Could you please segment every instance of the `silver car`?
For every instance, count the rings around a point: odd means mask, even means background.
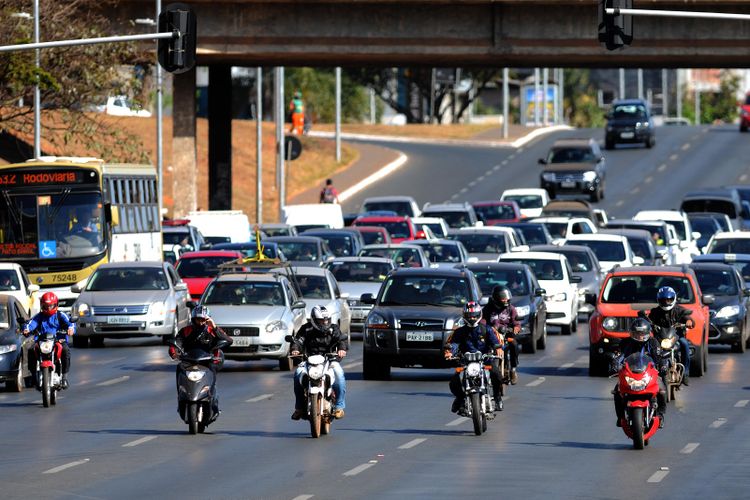
[[[74,347],[86,347],[90,341],[93,346],[102,346],[105,337],[116,338],[156,335],[168,340],[189,323],[190,313],[187,305],[188,297],[187,285],[182,281],[170,263],[155,261],[140,261],[103,264],[92,274],[83,287],[76,285],[70,288],[73,293],[80,293],[72,308],[72,316],[78,318],[77,333],[73,338]]]
[[[329,270],[321,268],[303,267],[295,267],[293,271],[306,306],[306,319],[310,317],[311,309],[315,306],[325,307],[331,317],[332,324],[338,324],[342,332],[348,336],[350,335],[351,312],[347,302],[348,294],[342,293],[334,276]]]
[[[200,305],[208,306],[213,321],[233,338],[233,344],[223,349],[226,359],[235,360],[273,359],[278,360],[280,370],[289,372],[293,367],[292,360],[289,356],[289,343],[284,339],[288,335],[295,335],[305,322],[305,303],[301,301],[287,277],[276,273],[230,273],[220,275],[209,284],[202,296]]]

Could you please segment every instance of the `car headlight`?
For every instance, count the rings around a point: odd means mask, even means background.
[[[359,300],[357,299],[347,299],[347,304],[351,307],[355,307],[359,306]]]
[[[39,348],[41,352],[45,354],[49,354],[52,352],[54,345],[54,341],[52,340],[46,340],[39,343]]]
[[[196,382],[200,380],[204,377],[205,373],[205,371],[195,370],[193,371],[188,371],[187,373],[187,379],[193,382]]]
[[[597,177],[597,176],[596,172],[592,171],[587,171],[583,173],[583,180],[587,182],[593,182]]]
[[[11,344],[7,345],[0,345],[0,354],[3,354],[16,351],[17,349],[17,345],[15,344]]]
[[[612,317],[605,317],[602,323],[602,327],[606,330],[612,331],[616,330],[618,323],[616,318]]]
[[[367,319],[366,326],[370,328],[378,328],[382,329],[388,327],[388,323],[386,319],[380,314],[376,313],[371,313]]]
[[[466,372],[467,376],[471,377],[475,377],[479,376],[481,372],[481,368],[480,363],[473,362],[475,363],[469,363],[467,367],[466,368]]]
[[[324,366],[322,365],[314,365],[309,368],[307,373],[310,378],[314,380],[318,380],[319,379],[323,376],[324,372]]]
[[[666,350],[672,349],[672,348],[675,344],[676,340],[676,337],[672,337],[668,338],[662,339],[661,344],[660,343],[662,349],[668,349]]]
[[[76,308],[77,314],[80,317],[87,317],[91,315],[91,310],[88,304],[84,303],[79,303]]]
[[[520,319],[521,318],[528,316],[530,313],[530,306],[519,306],[517,307],[516,308],[517,315]]]
[[[626,376],[625,380],[631,390],[636,391],[641,391],[645,389],[650,382],[651,378],[649,374],[645,374],[643,378],[639,380],[640,379],[635,379],[631,377]]]
[[[283,331],[287,330],[287,324],[280,320],[276,320],[278,321],[273,321],[267,324],[265,328],[266,332],[268,333],[272,333],[278,331]]]
[[[636,125],[636,129],[647,128],[649,128],[650,125],[649,122],[637,122]]]
[[[729,318],[740,314],[740,307],[737,305],[733,305],[727,306],[721,308],[717,313],[715,317],[718,318]]]
[[[564,292],[559,292],[561,293],[554,294],[547,296],[547,301],[558,302],[563,302],[567,300],[567,294]]]
[[[150,315],[157,317],[164,317],[166,314],[166,303],[163,301],[158,301],[150,304]]]
[[[543,180],[544,180],[548,182],[554,182],[556,178],[554,173],[549,172],[547,173],[543,173],[542,176]]]

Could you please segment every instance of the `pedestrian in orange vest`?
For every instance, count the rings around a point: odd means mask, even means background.
[[[291,113],[292,123],[290,133],[302,135],[304,131],[304,103],[302,100],[302,93],[298,90],[293,93],[293,98],[290,102],[289,109]]]

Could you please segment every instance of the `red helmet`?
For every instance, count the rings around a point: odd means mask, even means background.
[[[42,312],[46,314],[47,316],[51,316],[57,313],[58,305],[58,299],[55,293],[51,292],[47,292],[42,295],[40,303]]]

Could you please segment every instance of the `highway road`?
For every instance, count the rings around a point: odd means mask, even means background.
[[[356,340],[343,364],[349,379],[346,418],[334,423],[332,435],[311,440],[306,422],[289,420],[293,407],[291,374],[278,372],[275,362],[242,363],[230,361],[219,375],[222,414],[204,435],[190,436],[176,412],[175,367],[157,340],[111,340],[105,349],[73,350],[71,384],[55,408],[43,409],[39,392],[0,393],[0,425],[3,454],[0,460],[0,497],[5,498],[239,498],[290,499],[516,498],[746,498],[750,483],[744,462],[750,454],[746,432],[750,419],[750,355],[736,354],[721,346],[711,350],[708,373],[680,392],[668,410],[666,424],[644,451],[635,451],[615,422],[611,393],[614,380],[587,377],[587,327],[570,337],[550,336],[547,350],[521,357],[519,384],[510,388],[505,411],[490,423],[486,436],[474,437],[470,421],[450,413],[449,370],[394,369],[393,381],[362,381],[362,343]],[[607,153],[609,172],[606,199],[600,204],[617,216],[629,216],[641,209],[676,207],[683,192],[693,187],[745,181],[750,174],[748,137],[731,128],[660,128],[654,150],[623,148]],[[550,135],[520,150],[399,144],[391,146],[409,155],[409,162],[386,180],[375,184],[351,201],[351,209],[369,194],[413,194],[419,202],[496,198],[504,188],[538,185],[536,159],[542,156],[556,136],[602,136],[602,130],[579,130]]]

